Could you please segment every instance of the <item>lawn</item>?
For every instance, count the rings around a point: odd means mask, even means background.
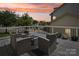
[[[0,37],[3,37],[11,35],[7,32],[5,32],[1,33],[0,31]]]

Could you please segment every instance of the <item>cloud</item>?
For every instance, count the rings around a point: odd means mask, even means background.
[[[62,4],[49,3],[0,3],[0,7],[3,9],[4,7],[4,9],[9,8],[7,9],[17,12],[15,11],[22,12],[50,12],[54,10],[52,9],[61,5]]]
[[[21,15],[26,12],[28,12],[29,15],[35,19],[33,20],[42,21],[50,21],[50,17],[49,14],[55,10],[52,8],[58,7],[62,4],[58,3],[60,4],[56,3],[58,4],[54,3],[0,3],[0,10],[7,10],[14,11],[18,14]]]

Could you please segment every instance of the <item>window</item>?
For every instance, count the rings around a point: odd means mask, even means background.
[[[71,29],[65,29],[65,33],[70,37],[71,33]]]

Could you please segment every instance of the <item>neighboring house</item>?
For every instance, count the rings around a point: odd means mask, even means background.
[[[60,7],[56,8],[55,8],[54,12],[53,12],[50,14],[51,18],[51,26],[56,26],[56,28],[54,28],[53,27],[52,32],[59,32],[67,35],[67,37],[76,36],[78,37],[79,35],[79,29],[78,31],[79,27],[79,4],[77,3],[65,3],[64,5],[63,3]],[[57,29],[57,27],[58,27],[58,28]],[[60,27],[60,28],[59,29],[59,27]]]

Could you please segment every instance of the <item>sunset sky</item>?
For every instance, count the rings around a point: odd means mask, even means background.
[[[0,10],[8,9],[12,11],[13,11],[17,12],[15,13],[21,15],[26,12],[32,17],[36,20],[41,21],[50,21],[50,17],[49,14],[54,11],[55,6],[56,7],[58,7],[62,4],[58,3],[0,3]]]

